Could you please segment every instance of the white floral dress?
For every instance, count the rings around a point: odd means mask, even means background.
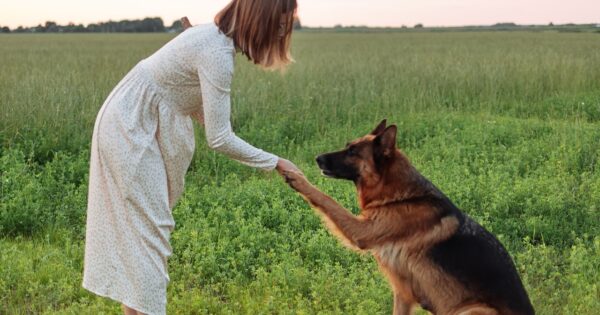
[[[233,134],[230,122],[230,88],[233,72],[235,50],[233,40],[221,33],[213,23],[190,28],[172,40],[151,56],[137,64],[112,91],[101,108],[96,120],[92,139],[83,279],[83,287],[96,294],[113,299],[145,314],[166,314],[166,290],[168,282],[167,260],[173,251],[168,240],[175,225],[171,211],[184,189],[184,177],[192,158],[195,144],[191,114],[203,113],[206,137],[209,147],[247,165],[266,170],[274,170],[278,157],[252,146]]]

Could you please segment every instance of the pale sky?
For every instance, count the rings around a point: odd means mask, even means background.
[[[491,25],[500,22],[513,22],[520,24],[600,23],[600,0],[299,0],[299,15],[303,25],[311,26],[356,25],[379,26],[412,26],[417,23],[422,23],[427,26]],[[27,26],[35,26],[49,20],[62,24],[72,22],[86,25],[90,23],[126,19],[138,19],[146,17],[161,17],[167,26],[184,14],[195,24],[210,22],[215,14],[230,1],[228,0],[170,0],[166,1],[150,0],[141,1],[131,0],[0,0],[0,25],[15,28],[20,25]]]

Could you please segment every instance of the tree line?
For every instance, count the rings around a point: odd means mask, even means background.
[[[112,21],[88,24],[88,25],[70,23],[66,25],[59,25],[52,21],[47,21],[44,25],[40,24],[33,27],[25,27],[21,26],[11,30],[8,26],[0,27],[0,33],[79,33],[118,32],[136,33],[147,32],[179,32],[183,30],[182,21],[176,20],[169,27],[165,26],[162,19],[158,17],[152,18],[145,18],[141,20],[130,20]],[[300,21],[297,17],[294,22],[294,29],[301,29]]]
[[[175,21],[170,27],[166,27],[162,19],[158,17],[146,18],[139,20],[130,20],[112,21],[96,23],[92,23],[87,25],[70,23],[66,25],[60,25],[52,21],[48,21],[43,24],[31,27],[25,27],[21,26],[11,30],[8,26],[0,27],[0,32],[5,33],[75,33],[114,32],[126,32],[130,33],[145,32],[155,32],[180,31],[182,28],[180,21]]]

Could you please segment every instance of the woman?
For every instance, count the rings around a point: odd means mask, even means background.
[[[137,64],[111,92],[97,116],[92,140],[86,234],[83,287],[96,294],[121,302],[125,314],[166,314],[166,291],[168,282],[167,259],[172,253],[169,241],[174,224],[171,210],[184,190],[184,176],[192,158],[195,144],[192,117],[204,124],[208,147],[244,164],[265,170],[298,171],[293,163],[251,146],[233,133],[230,122],[230,92],[236,48],[256,64],[268,69],[280,69],[290,63],[289,48],[296,0],[234,0],[215,16],[215,23],[190,27],[151,56]]]

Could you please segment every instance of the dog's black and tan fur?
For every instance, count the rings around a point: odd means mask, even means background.
[[[391,284],[394,296],[394,314],[410,314],[416,304],[436,314],[534,314],[533,308],[509,254],[495,237],[461,211],[439,190],[415,169],[404,154],[396,148],[396,126],[386,127],[385,119],[373,132],[348,144],[344,150],[318,156],[317,161],[324,175],[353,181],[357,187],[361,213],[356,217],[313,186],[299,173],[289,172],[285,174],[289,184],[296,190],[322,215],[330,230],[351,248],[371,252]]]

